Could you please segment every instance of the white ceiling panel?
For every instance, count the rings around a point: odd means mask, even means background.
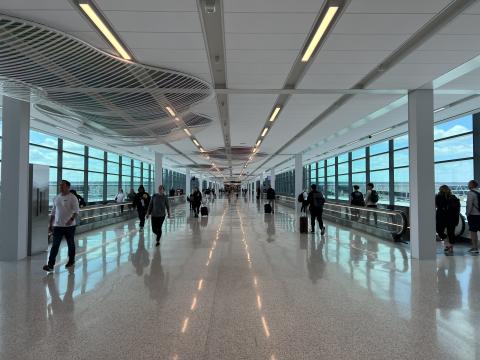
[[[202,33],[198,12],[136,12],[114,11],[104,11],[105,15],[113,26],[117,32],[162,33]]]
[[[0,6],[3,12],[4,9],[17,10],[61,10],[72,9],[72,5],[68,1],[62,0],[38,0],[34,1],[28,0],[2,0]]]
[[[89,24],[78,12],[71,7],[71,10],[56,10],[52,9],[48,10],[4,10],[1,3],[0,8],[2,13],[39,23],[67,33],[73,32],[92,31],[93,28]]]
[[[340,51],[344,50],[353,51],[379,51],[394,50],[410,36],[408,34],[392,35],[383,35],[373,34],[375,35],[340,34],[332,33],[326,41],[320,52],[327,51]]]
[[[346,64],[349,66],[363,64],[377,64],[379,59],[386,58],[390,53],[390,51],[351,51],[347,50],[335,51],[330,51],[322,50],[314,60],[312,66],[312,71],[316,71],[317,67],[323,66],[326,64]]]
[[[431,50],[442,51],[448,50],[449,51],[480,51],[480,43],[478,35],[452,35],[442,34],[433,36],[430,40],[418,48],[418,50],[423,51],[427,51]]]
[[[70,32],[70,36],[71,35],[79,39],[84,41],[93,46],[97,48],[105,50],[111,53],[113,53],[113,51],[111,47],[103,38],[104,37],[99,36],[97,32],[91,31],[85,31],[81,32]]]
[[[452,0],[406,0],[396,1],[374,0],[354,0],[350,2],[346,12],[375,13],[398,13],[409,14],[428,13],[437,12],[449,4]]]
[[[256,34],[253,37],[252,34],[234,33],[229,33],[226,37],[226,49],[229,50],[293,50],[298,52],[305,40],[305,34]]]
[[[230,73],[229,71],[228,80],[228,86],[232,88],[241,89],[260,89],[264,88],[271,89],[277,89],[282,88],[285,81],[285,74],[278,75],[258,74],[250,74]]]
[[[440,34],[465,35],[480,35],[480,27],[477,25],[480,20],[480,14],[475,15],[473,14],[464,14],[454,19],[449,23],[447,27],[443,28],[439,33]]]
[[[224,16],[226,34],[231,33],[244,33],[257,34],[261,33],[272,34],[292,34],[290,33],[306,34],[310,29],[316,17],[316,13],[236,13],[225,13]]]
[[[233,146],[243,145],[248,146],[253,146],[255,141],[263,126],[273,106],[276,96],[272,95],[243,95],[235,94],[233,95],[229,95],[229,108],[230,126],[231,142]]]
[[[96,0],[97,3],[102,10],[118,10],[136,12],[151,12],[153,11],[178,12],[182,11],[197,12],[196,2],[191,0],[138,0],[134,1],[128,0]]]
[[[205,49],[203,37],[201,33],[146,33],[124,32],[120,32],[118,33],[131,49],[152,49],[175,50],[181,49],[192,50],[203,50]]]
[[[283,0],[264,0],[260,1],[256,0],[224,0],[224,8],[225,12],[287,12],[291,13],[300,12],[318,12],[323,2],[316,0],[303,0],[299,1]]]
[[[226,58],[227,60],[227,70],[228,68],[228,64],[232,62],[240,62],[253,64],[262,63],[287,63],[292,64],[298,54],[298,50],[227,50]]]
[[[170,49],[167,51],[163,49],[155,49],[135,48],[135,55],[140,58],[152,59],[150,61],[155,61],[159,64],[167,63],[180,62],[200,63],[200,65],[208,61],[206,53],[204,49],[191,50],[185,49]]]
[[[285,76],[289,71],[291,67],[291,64],[281,63],[259,63],[254,66],[249,63],[244,63],[235,62],[228,64],[228,68],[229,74],[242,74],[275,75],[281,75]]]
[[[429,20],[432,16],[432,14],[415,14],[411,13],[405,14],[377,14],[355,13],[343,13],[334,29],[334,34],[366,34],[370,35],[377,34],[389,35],[412,34]]]
[[[345,75],[341,74],[307,74],[302,80],[297,88],[304,89],[347,89],[351,87],[360,80],[363,76],[363,74],[349,74]]]

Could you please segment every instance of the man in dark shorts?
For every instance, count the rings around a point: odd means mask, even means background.
[[[471,190],[467,194],[467,198],[466,213],[471,237],[472,247],[469,252],[474,255],[479,255],[478,242],[478,236],[477,232],[480,231],[480,191],[478,188],[478,182],[474,180],[470,180],[467,187]]]

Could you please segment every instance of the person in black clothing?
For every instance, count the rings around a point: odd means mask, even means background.
[[[175,191],[172,187],[169,192],[169,196],[171,197],[175,196]]]
[[[322,192],[317,191],[317,186],[314,184],[312,184],[310,193],[308,194],[308,198],[309,208],[311,216],[311,225],[312,227],[311,232],[314,233],[315,231],[315,220],[319,221],[319,225],[321,230],[321,235],[325,235],[325,228],[322,217],[323,212],[323,208],[325,201],[324,194],[323,196]]]
[[[140,231],[143,231],[144,227],[145,219],[147,211],[150,201],[150,196],[145,190],[143,185],[139,185],[138,192],[135,196],[134,203],[133,201],[133,206],[137,208],[137,210],[140,222]]]
[[[269,186],[266,193],[267,199],[269,204],[271,205],[272,209],[272,213],[274,213],[275,202],[276,196],[275,190],[270,186]]]
[[[436,231],[439,236],[444,242],[444,249],[445,253],[453,253],[453,245],[455,241],[455,229],[459,222],[460,208],[460,201],[456,196],[452,194],[451,189],[446,185],[442,185],[439,190],[435,198],[436,212]],[[445,228],[447,233],[445,235]]]
[[[81,207],[81,208],[86,206],[86,203],[83,197],[76,192],[77,191],[72,189],[70,192],[71,193],[76,197],[79,203],[79,207]]]
[[[199,214],[199,210],[201,205],[202,199],[202,195],[198,188],[195,188],[195,190],[192,195],[191,194],[190,200],[192,204],[195,216],[197,218]]]
[[[355,190],[351,193],[350,198],[350,204],[353,206],[359,206],[363,207],[365,206],[364,195],[359,190],[359,186],[354,184],[353,189]],[[351,214],[352,220],[358,220],[360,216],[360,210],[358,209],[352,208],[351,210]]]

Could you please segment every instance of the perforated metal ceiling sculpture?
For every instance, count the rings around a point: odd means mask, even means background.
[[[78,124],[81,131],[109,136],[114,143],[137,144],[152,144],[184,138],[185,134],[166,110],[166,106],[172,108],[188,127],[194,132],[212,122],[208,117],[187,112],[192,106],[208,98],[212,93],[212,88],[208,83],[193,76],[166,69],[153,67],[123,60],[93,47],[82,41],[59,31],[34,23],[0,14],[0,92],[18,98],[26,98],[32,102],[41,104],[43,112],[58,112],[57,116],[64,114],[75,120],[72,125]]]

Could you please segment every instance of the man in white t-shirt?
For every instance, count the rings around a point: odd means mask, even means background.
[[[124,206],[123,204],[125,199],[125,195],[123,191],[123,189],[120,189],[118,193],[115,198],[115,200],[117,204],[122,204],[120,205],[121,213],[125,212],[124,211]]]
[[[68,255],[69,259],[65,267],[70,268],[74,266],[75,260],[75,244],[74,237],[76,225],[76,221],[79,211],[79,204],[78,200],[74,195],[70,193],[70,182],[62,179],[60,186],[60,194],[54,198],[53,203],[49,226],[49,232],[53,232],[53,242],[48,260],[48,264],[43,267],[44,270],[48,272],[53,272],[56,258],[61,241],[64,236],[67,242],[68,248]]]

